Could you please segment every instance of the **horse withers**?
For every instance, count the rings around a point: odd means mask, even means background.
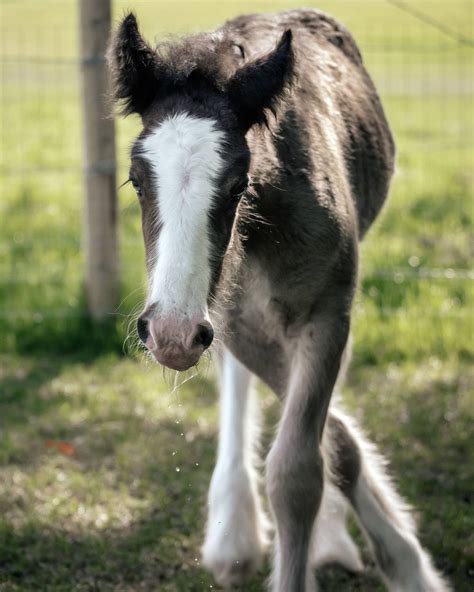
[[[254,452],[258,434],[258,409],[252,386],[254,375],[268,385],[282,401],[281,422],[265,464],[266,487],[274,530],[274,559],[270,588],[275,592],[312,592],[316,586],[314,567],[333,560],[356,572],[362,569],[360,554],[345,525],[348,508],[352,508],[372,547],[380,572],[391,592],[441,592],[449,589],[417,538],[413,520],[384,470],[383,461],[353,423],[330,400],[347,355],[352,303],[357,282],[358,245],[385,202],[393,169],[394,143],[378,96],[353,39],[345,28],[322,12],[306,9],[281,13],[241,16],[216,30],[152,47],[141,37],[134,14],[124,17],[110,44],[109,59],[115,83],[115,96],[126,114],[139,114],[144,126],[131,151],[130,177],[140,200],[149,282],[146,306],[138,321],[138,336],[157,361],[174,370],[185,370],[196,364],[217,334],[219,342],[221,405],[218,456],[210,487],[207,529],[203,550],[203,561],[223,587],[242,584],[260,565],[269,541],[268,521],[259,496]]]

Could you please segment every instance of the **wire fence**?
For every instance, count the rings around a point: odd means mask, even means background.
[[[466,22],[466,2],[453,2],[449,11],[442,2],[422,2],[423,11],[403,1],[365,2],[372,10],[357,9],[353,1],[318,1],[318,7],[334,14],[349,26],[357,40],[381,95],[398,143],[398,169],[389,206],[364,250],[362,291],[367,294],[382,282],[396,285],[405,282],[429,284],[449,283],[463,286],[458,291],[469,292],[474,273],[470,268],[473,247],[470,241],[472,170],[471,154],[473,135],[472,111],[474,91],[472,74],[473,58],[472,23]],[[82,189],[82,137],[77,46],[77,7],[72,0],[67,2],[1,2],[3,17],[0,30],[1,100],[1,138],[0,175],[2,186],[0,209],[0,320],[59,318],[78,315],[83,258],[81,248]],[[209,28],[226,19],[246,11],[277,10],[292,6],[293,2],[178,2],[151,2],[144,0],[133,3],[150,39],[170,32]],[[143,285],[143,252],[138,207],[129,189],[120,191],[121,268],[124,295]],[[139,125],[131,120],[118,125],[118,155],[120,176],[126,178],[127,148]],[[119,310],[125,314],[135,302],[133,298]],[[118,16],[124,4],[117,0],[115,8]],[[457,309],[445,314],[458,315]],[[390,297],[385,308],[391,310]]]

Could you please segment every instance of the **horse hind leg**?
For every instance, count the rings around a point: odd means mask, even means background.
[[[357,573],[363,571],[363,564],[357,547],[347,529],[347,521],[349,505],[339,489],[326,479],[321,504],[313,530],[310,556],[312,565],[316,569],[328,563],[338,563],[350,572]]]
[[[373,552],[381,574],[390,592],[448,592],[450,587],[435,568],[429,555],[421,546],[417,538],[415,525],[406,505],[395,489],[385,470],[383,459],[376,451],[374,446],[367,441],[351,421],[339,412],[332,409],[328,416],[323,444],[325,456],[329,458],[329,478],[349,501]]]

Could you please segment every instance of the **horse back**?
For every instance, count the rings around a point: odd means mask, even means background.
[[[395,148],[393,138],[376,89],[363,63],[362,57],[355,41],[347,29],[330,16],[314,9],[298,9],[276,14],[259,14],[242,16],[226,24],[224,28],[239,44],[246,59],[252,59],[273,48],[284,31],[291,28],[296,56],[296,80],[292,92],[284,98],[277,114],[280,122],[291,120],[294,129],[298,128],[300,135],[309,137],[308,158],[313,161],[307,165],[316,169],[335,169],[328,152],[334,149],[333,137],[335,136],[343,171],[357,218],[359,239],[363,237],[380,210],[387,196],[394,165]],[[276,135],[289,132],[288,126],[281,122],[281,129],[276,129]]]

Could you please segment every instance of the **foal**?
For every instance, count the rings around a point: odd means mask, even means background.
[[[414,524],[385,473],[382,462],[353,424],[330,404],[348,341],[352,301],[357,281],[358,245],[385,201],[393,168],[394,145],[381,105],[351,34],[333,19],[314,10],[295,10],[279,14],[242,16],[214,31],[153,48],[143,40],[132,13],[123,19],[111,43],[109,57],[115,81],[115,94],[126,114],[139,113],[144,128],[132,147],[130,177],[140,200],[149,279],[147,304],[138,322],[138,335],[157,361],[179,371],[195,365],[214,337],[213,321],[224,347],[220,354],[221,421],[218,457],[210,488],[207,532],[203,552],[204,562],[223,586],[239,585],[260,566],[267,542],[266,523],[258,493],[252,452],[257,436],[257,403],[252,393],[252,375],[266,382],[281,400],[283,409],[279,429],[266,462],[266,487],[275,528],[275,554],[271,589],[275,592],[310,592],[316,589],[313,567],[334,559],[353,570],[362,569],[359,553],[345,526],[346,509],[350,504],[370,542],[383,578],[392,592],[436,592],[449,590],[417,540]]]

